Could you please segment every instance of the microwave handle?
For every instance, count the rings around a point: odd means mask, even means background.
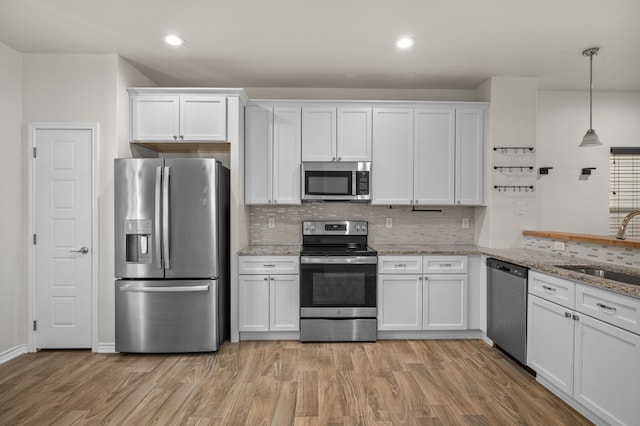
[[[352,171],[352,184],[351,195],[354,196],[357,194],[357,170],[353,170],[355,171]]]

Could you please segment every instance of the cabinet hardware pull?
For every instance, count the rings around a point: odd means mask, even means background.
[[[180,140],[184,140],[184,136],[182,135],[180,135]]]
[[[569,312],[565,312],[564,315],[567,318],[572,318],[572,314]]]
[[[555,288],[544,285],[542,287],[545,291],[553,293],[555,293],[557,289]]]
[[[576,321],[580,320],[579,319],[579,316],[577,315],[572,315],[572,319]]]
[[[612,307],[598,302],[598,303],[595,304],[600,308],[609,311],[615,312],[618,310],[614,307]]]
[[[275,277],[270,277],[270,281],[271,279],[273,282],[274,278]]]
[[[420,281],[424,279],[423,278],[421,275],[419,278]]]
[[[263,264],[263,267],[274,267],[277,265],[273,264]]]
[[[450,263],[440,263],[440,267],[452,267],[452,264]]]
[[[406,267],[406,264],[396,264],[393,266],[398,267]]]
[[[173,136],[174,140],[177,140],[177,136],[175,135]]]
[[[264,279],[264,281],[268,281],[268,277],[264,277],[263,281]]]

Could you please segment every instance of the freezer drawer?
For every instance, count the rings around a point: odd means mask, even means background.
[[[117,352],[150,353],[200,352],[217,350],[222,342],[222,335],[219,318],[223,318],[218,301],[218,282],[214,280],[197,280],[163,281],[149,280],[140,281],[134,280],[117,280],[115,287],[116,327],[115,343]]]

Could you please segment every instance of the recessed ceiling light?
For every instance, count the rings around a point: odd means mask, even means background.
[[[411,47],[416,44],[416,39],[411,37],[402,37],[396,41],[396,47],[403,49],[406,49]]]
[[[185,44],[185,40],[178,36],[173,34],[168,34],[163,36],[163,40],[168,44],[172,46],[181,46]]]

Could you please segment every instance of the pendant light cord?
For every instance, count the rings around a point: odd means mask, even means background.
[[[589,128],[593,130],[592,121],[592,112],[593,106],[592,108],[593,103],[592,102],[593,82],[593,55],[596,53],[592,51],[590,54],[590,121]]]

